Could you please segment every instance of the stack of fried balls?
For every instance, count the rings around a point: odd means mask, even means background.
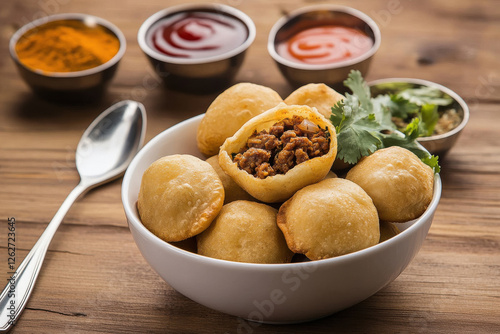
[[[382,242],[398,233],[397,224],[415,219],[424,213],[433,196],[434,172],[413,153],[401,147],[392,147],[378,150],[362,159],[339,178],[332,170],[337,152],[337,139],[334,127],[329,120],[331,107],[344,97],[324,84],[310,84],[299,88],[284,100],[271,88],[249,83],[240,83],[231,87],[219,95],[211,104],[202,119],[197,131],[197,142],[201,158],[190,155],[174,155],[166,156],[152,163],[143,175],[137,205],[142,224],[154,234],[165,241],[205,256],[224,260],[252,263],[283,263],[325,259],[358,251]]]

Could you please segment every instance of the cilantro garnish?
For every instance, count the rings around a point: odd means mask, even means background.
[[[431,107],[425,107],[423,122],[417,117],[410,122],[402,132],[397,131],[396,127],[391,120],[394,113],[404,115],[419,109],[418,104],[400,95],[396,96],[380,95],[375,98],[371,97],[370,89],[359,71],[351,71],[344,83],[352,92],[352,94],[346,93],[344,100],[338,102],[332,109],[331,122],[335,126],[337,134],[337,144],[338,148],[337,157],[347,163],[354,164],[358,162],[361,157],[369,155],[379,149],[394,146],[400,146],[413,152],[437,174],[440,170],[437,157],[432,156],[419,145],[416,140],[426,128],[429,123],[436,121],[432,113]]]

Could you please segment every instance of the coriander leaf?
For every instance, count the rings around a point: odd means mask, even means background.
[[[332,114],[330,118],[331,122],[336,128],[337,134],[342,126],[342,122],[347,118],[356,117],[362,117],[368,114],[361,107],[358,99],[356,96],[346,93],[345,98],[337,103],[332,109]]]
[[[369,155],[377,150],[381,146],[381,141],[378,136],[379,125],[375,120],[374,114],[368,116],[356,119],[352,118],[346,118],[337,136],[337,143],[338,147],[337,156],[346,163],[354,164],[363,156]]]
[[[435,126],[439,120],[439,116],[438,109],[437,105],[431,104],[426,104],[421,107],[420,115],[421,121],[420,128],[423,136],[430,136],[433,134]]]
[[[420,106],[427,104],[432,104],[440,106],[445,106],[450,105],[453,101],[450,96],[444,95],[439,89],[432,87],[426,86],[422,86],[418,88],[407,89],[396,95]]]
[[[342,122],[345,118],[344,113],[343,107],[344,109],[345,104],[343,100],[342,100],[340,101],[339,101],[331,108],[332,112],[330,118],[331,123],[335,126],[337,133],[339,132],[339,129]]]
[[[372,98],[373,113],[378,121],[384,128],[388,130],[392,129],[396,129],[396,127],[392,120],[394,110],[398,110],[399,107],[391,100],[391,96],[387,95],[379,95],[375,98]]]
[[[391,103],[388,105],[393,116],[403,118],[401,119],[406,119],[413,116],[417,114],[419,110],[419,106],[417,104],[413,103],[408,100],[396,95],[391,95],[390,99]]]
[[[370,111],[372,105],[371,98],[370,88],[369,87],[363,78],[360,71],[354,70],[349,73],[348,78],[344,81],[344,85],[353,91],[353,95],[357,97],[362,107]]]
[[[370,114],[374,114],[376,120],[380,125],[379,131],[396,129],[391,119],[391,111],[387,104],[391,102],[389,96],[381,96],[376,99],[371,98],[370,88],[369,87],[362,77],[361,73],[358,71],[351,71],[348,77],[344,82],[345,86],[351,89],[353,93],[352,97],[357,99],[361,108],[364,112],[365,116]],[[354,99],[352,103],[355,103]]]
[[[381,143],[377,133],[381,128],[373,113],[370,114],[367,110],[362,107],[359,100],[356,96],[346,93],[344,100],[336,104],[332,109],[332,114],[330,118],[332,124],[336,127],[337,137],[337,157],[347,163],[354,164],[362,157],[370,154],[377,150]]]
[[[404,129],[404,133],[409,140],[416,140],[420,135],[420,119],[418,118],[414,118],[407,126],[405,130]]]
[[[353,94],[345,94],[345,98],[332,107],[332,113],[330,119],[336,130],[337,136],[337,157],[347,163],[354,164],[358,162],[361,157],[369,155],[379,149],[394,146],[401,146],[411,151],[434,168],[435,172],[440,170],[436,157],[432,157],[416,140],[420,134],[422,129],[420,118],[416,117],[407,126],[403,133],[395,131],[395,126],[391,120],[391,109],[397,109],[401,112],[410,114],[416,108],[418,116],[419,107],[414,103],[399,97],[393,98],[388,95],[371,98],[370,90],[359,71],[350,71],[348,78],[344,81],[344,85],[351,89]],[[429,122],[433,117],[429,117]]]
[[[433,155],[429,155],[429,156],[422,158],[421,159],[422,161],[433,169],[434,173],[439,173],[440,171],[440,167],[438,161],[438,157]]]

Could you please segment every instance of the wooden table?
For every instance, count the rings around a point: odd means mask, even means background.
[[[420,252],[409,266],[393,283],[359,304],[322,320],[298,325],[259,325],[245,331],[239,325],[241,320],[201,306],[176,292],[151,269],[140,254],[128,229],[121,204],[119,180],[91,192],[73,206],[52,242],[30,301],[12,333],[234,333],[242,332],[265,333],[303,332],[308,333],[346,332],[367,333],[500,333],[500,138],[497,124],[500,120],[500,6],[494,1],[461,0],[457,1],[361,0],[340,2],[361,10],[373,17],[381,28],[383,42],[372,64],[367,80],[389,77],[414,77],[434,81],[449,87],[463,97],[471,108],[471,119],[456,146],[442,162],[443,195],[428,236]],[[7,252],[8,218],[16,218],[16,258],[19,264],[31,248],[78,179],[74,161],[74,151],[83,131],[98,114],[114,102],[123,99],[135,99],[145,104],[148,115],[147,140],[180,121],[204,112],[216,95],[190,95],[165,90],[158,82],[136,42],[136,33],[142,22],[152,13],[182,1],[62,0],[3,1],[0,11],[0,252],[0,283],[8,279]],[[85,12],[105,18],[116,24],[126,35],[128,47],[117,74],[103,99],[90,105],[71,106],[47,102],[35,97],[19,76],[8,54],[8,40],[16,28],[37,17],[61,12]],[[220,1],[241,9],[254,19],[258,34],[236,79],[271,86],[285,98],[292,90],[281,76],[266,49],[267,35],[273,23],[285,12],[322,1],[300,1],[228,0]]]

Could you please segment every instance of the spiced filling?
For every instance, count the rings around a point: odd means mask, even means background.
[[[233,154],[233,161],[237,164],[239,168],[256,177],[261,179],[279,174],[284,174],[295,166],[310,159],[322,156],[328,153],[330,144],[329,132],[325,129],[320,128],[318,125],[303,117],[295,115],[290,118],[286,118],[276,123],[268,130],[256,131],[249,137],[245,146],[237,154]]]

